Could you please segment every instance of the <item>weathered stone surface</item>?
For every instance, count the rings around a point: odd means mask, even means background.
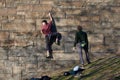
[[[100,16],[92,16],[91,19],[91,21],[95,22],[99,22],[100,20]]]
[[[91,44],[102,44],[103,42],[103,38],[104,38],[103,34],[96,34],[92,35],[88,35],[90,36],[88,38]]]
[[[52,0],[53,1],[47,0],[40,0],[40,4],[44,4],[47,5],[45,4],[49,5],[53,5],[55,0],[54,1]]]
[[[0,8],[5,7],[5,0],[1,0],[0,3]]]
[[[0,32],[0,41],[4,41],[8,39],[9,37],[9,33],[7,32]]]
[[[34,25],[23,22],[21,23],[9,23],[5,24],[2,28],[2,30],[7,30],[21,32],[25,32],[34,31],[35,30],[35,26]]]
[[[111,10],[116,13],[120,13],[120,7],[112,7]]]
[[[119,17],[120,9],[120,0],[0,0],[0,47],[1,45],[0,52],[0,80],[23,80],[23,78],[31,77],[36,75],[39,74],[39,76],[44,73],[50,72],[56,70],[70,66],[77,62],[77,61],[74,60],[79,60],[79,57],[77,51],[73,53],[72,48],[74,43],[75,33],[77,29],[78,24],[79,25],[83,26],[83,30],[87,32],[89,41],[89,48],[91,60],[93,57],[98,58],[102,56],[104,56],[109,53],[115,53],[119,54],[120,52],[119,45],[120,47],[120,15]],[[42,20],[46,19],[48,22],[49,20],[48,12],[51,11],[55,19],[58,31],[62,34],[62,38],[60,47],[53,43],[53,54],[55,58],[51,61],[47,61],[45,58],[46,49],[45,48],[45,41],[44,36],[40,32],[42,24],[41,25]]]
[[[7,9],[5,7],[4,9],[0,9],[0,15],[7,15],[6,12],[7,14]]]
[[[104,2],[108,2],[113,0],[87,0],[87,2],[95,3]]]
[[[78,1],[59,1],[59,3],[57,5],[61,6],[61,8],[78,8],[82,7],[85,3],[86,2]]]
[[[15,8],[4,8],[0,9],[0,15],[3,16],[12,15],[16,15],[17,12]]]
[[[8,55],[7,57],[7,52],[2,48],[0,48],[0,60],[1,60],[7,59]],[[2,63],[1,61],[1,65],[3,65]],[[0,66],[2,67],[4,66]]]

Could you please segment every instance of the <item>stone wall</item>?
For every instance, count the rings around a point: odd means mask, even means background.
[[[54,45],[53,48],[56,52],[55,53],[57,56],[57,53],[61,53],[61,55],[67,54],[76,55],[72,50],[74,39],[74,35],[76,30],[76,26],[78,25],[82,25],[84,30],[88,33],[89,43],[89,50],[91,54],[92,59],[93,57],[98,58],[105,55],[109,53],[114,53],[112,54],[118,53],[119,55],[120,51],[120,40],[119,42],[120,36],[120,14],[119,16],[120,10],[120,1],[118,0],[0,0],[0,54],[0,79],[3,80],[23,80],[24,77],[28,77],[34,74],[35,75],[40,72],[44,70],[55,70],[66,66],[66,65],[70,65],[71,63],[75,63],[74,61],[70,61],[72,62],[65,65],[64,63],[66,62],[60,60],[60,63],[55,62],[57,59],[54,61],[50,63],[49,61],[45,61],[44,57],[45,47],[44,40],[44,36],[40,34],[41,22],[44,18],[45,19],[49,20],[48,13],[50,11],[52,12],[53,16],[55,19],[57,27],[59,32],[61,32],[63,36],[61,44],[61,46],[58,46]],[[54,63],[55,67],[53,69],[52,63]],[[63,59],[67,57],[66,56],[62,57]],[[74,59],[76,60],[77,59],[78,61],[78,57]],[[69,57],[68,60],[72,60]],[[49,68],[46,67],[49,66]]]

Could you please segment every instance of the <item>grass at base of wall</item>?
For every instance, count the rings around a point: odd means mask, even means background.
[[[106,57],[95,61],[90,64],[86,65],[85,66],[85,70],[81,76],[76,76],[78,77],[72,76],[63,76],[64,71],[60,73],[53,76],[52,79],[53,80],[120,80],[120,56],[113,56],[111,57]]]

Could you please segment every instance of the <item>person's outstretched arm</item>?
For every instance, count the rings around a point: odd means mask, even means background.
[[[53,18],[51,13],[49,12],[50,21],[53,21]]]
[[[55,21],[51,13],[49,11],[50,22],[52,26],[52,29],[51,27],[52,32],[57,32],[57,29]]]

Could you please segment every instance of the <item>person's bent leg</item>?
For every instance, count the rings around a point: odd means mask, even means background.
[[[46,54],[46,58],[50,56],[50,53],[51,49],[49,36],[47,36],[49,35],[45,36],[46,44],[46,50],[47,50]]]
[[[49,39],[49,41],[47,45],[47,50],[48,54],[47,58],[53,58],[53,55],[52,44],[55,42],[53,38],[55,37],[52,35],[51,36]]]
[[[47,48],[47,58],[53,58],[52,49],[52,43],[48,43]]]

